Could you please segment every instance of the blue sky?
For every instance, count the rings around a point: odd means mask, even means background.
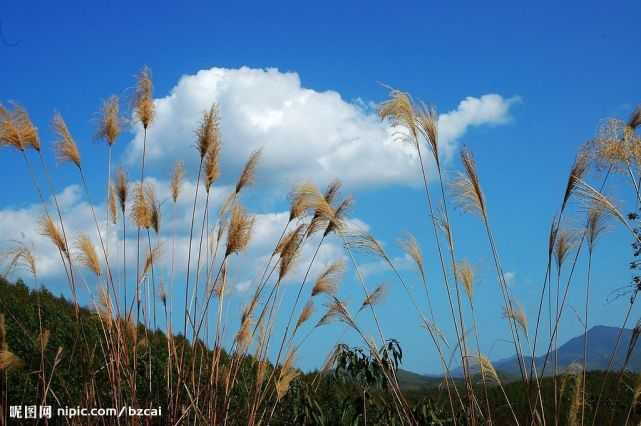
[[[301,133],[269,133],[263,180],[245,200],[253,211],[267,216],[286,210],[285,194],[303,172],[323,185],[331,174],[355,174],[359,169],[371,179],[348,178],[344,190],[357,198],[351,215],[369,226],[394,257],[403,256],[394,243],[406,229],[417,235],[428,263],[439,324],[447,331],[448,316],[422,193],[412,177],[411,161],[391,179],[377,178],[391,168],[379,151],[351,163],[350,170],[337,166],[319,173],[313,160],[288,160],[287,154],[306,148],[305,131],[332,134],[333,107],[354,120],[375,136],[380,129],[368,121],[372,104],[386,99],[381,81],[437,106],[442,113],[460,110],[462,100],[495,93],[506,109],[475,124],[468,119],[465,130],[451,139],[453,154],[445,169],[451,176],[458,168],[455,150],[465,145],[474,151],[505,270],[514,273],[513,291],[534,323],[537,295],[543,278],[549,222],[557,210],[570,165],[582,142],[594,136],[599,120],[608,117],[626,118],[641,100],[637,81],[641,71],[641,60],[636,53],[641,37],[637,25],[641,4],[631,1],[527,5],[412,2],[401,8],[360,3],[286,4],[215,4],[193,1],[189,7],[172,2],[97,2],[90,6],[85,2],[10,2],[0,8],[4,44],[0,44],[0,102],[16,101],[27,108],[39,128],[50,159],[53,138],[49,123],[54,110],[62,113],[80,145],[94,195],[104,187],[105,146],[91,141],[101,100],[113,94],[130,97],[135,75],[145,64],[153,70],[155,98],[167,98],[173,90],[183,96],[163,117],[173,130],[203,104],[225,95],[222,109],[225,150],[222,187],[234,181],[249,149],[264,142],[239,131],[242,119],[226,125],[226,116],[243,117],[223,107],[249,108],[259,124],[268,112],[270,99],[287,91],[296,97],[309,88],[317,94],[335,93],[341,97],[319,96],[309,114],[297,120]],[[499,292],[479,219],[458,211],[453,216],[459,257],[468,259],[477,269],[477,301],[483,351],[495,358],[511,355],[511,346],[503,341],[509,334],[498,303]],[[437,356],[399,286],[389,275],[382,273],[368,277],[370,287],[386,279],[394,289],[379,308],[386,335],[399,339],[406,352],[405,367],[419,372],[438,371]],[[600,255],[595,264],[592,323],[619,325],[626,300],[604,303],[611,290],[628,283],[629,238],[614,225],[599,245]],[[5,218],[37,218],[37,199],[19,156],[4,150],[0,154],[0,208]],[[195,161],[187,131],[180,129],[157,135],[158,158],[150,162],[150,176],[165,181],[171,161],[177,157]],[[308,368],[318,366],[341,329],[336,326],[316,332],[299,354],[299,365]],[[203,90],[176,88],[181,78],[216,67],[224,70],[230,88],[218,92],[203,82]],[[114,160],[135,171],[134,128],[115,144]],[[58,190],[79,182],[74,170],[67,165],[55,169]],[[609,190],[625,209],[631,206],[625,179],[614,180]],[[2,239],[18,238],[17,231],[36,236],[35,224],[4,224]],[[344,296],[355,306],[360,301],[352,271],[347,273],[343,284]],[[581,327],[568,309],[559,340],[576,335]],[[579,313],[585,265],[580,263],[571,299]],[[69,190],[70,206],[82,207],[82,197]],[[61,291],[66,287],[53,274],[46,284]],[[419,285],[411,268],[406,265],[402,273]],[[251,92],[241,89],[248,77],[255,85]],[[326,153],[316,139],[310,152]],[[230,306],[239,306],[244,295],[238,293]],[[238,280],[246,280],[239,265]],[[568,225],[579,226],[579,216]],[[327,249],[327,259],[338,252]],[[98,194],[91,202],[101,203]]]

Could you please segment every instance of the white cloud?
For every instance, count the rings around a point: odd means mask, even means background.
[[[239,69],[212,68],[183,76],[168,95],[155,101],[157,113],[148,135],[147,160],[149,165],[161,165],[165,168],[177,158],[184,160],[195,169],[197,157],[194,147],[194,132],[202,114],[215,100],[219,104],[222,116],[223,152],[223,174],[232,181],[250,152],[263,146],[262,178],[287,186],[301,179],[311,178],[320,183],[339,177],[348,185],[402,184],[413,183],[417,179],[415,154],[410,146],[394,140],[393,131],[361,100],[347,102],[335,91],[319,92],[302,86],[298,74],[274,69],[254,69],[243,67]],[[453,153],[456,141],[472,126],[501,124],[509,120],[510,108],[519,98],[505,98],[497,94],[487,94],[480,97],[467,97],[453,110],[441,115],[439,121],[441,151],[446,159]],[[143,133],[139,127],[127,153],[127,159],[132,162],[139,160],[142,149]]]
[[[505,272],[503,275],[505,281],[508,285],[512,283],[516,277],[516,273],[512,272]]]

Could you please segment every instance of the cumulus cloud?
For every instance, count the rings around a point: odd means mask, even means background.
[[[360,100],[348,102],[335,91],[317,91],[302,86],[298,73],[280,71],[274,68],[258,69],[244,67],[237,69],[211,68],[181,78],[167,96],[155,100],[157,115],[148,135],[147,164],[166,166],[178,158],[183,159],[195,169],[197,156],[194,150],[194,133],[202,114],[214,101],[219,104],[222,116],[221,125],[224,144],[222,156],[223,174],[233,180],[249,153],[263,146],[262,172],[264,179],[287,186],[302,179],[311,178],[320,183],[339,177],[349,186],[414,183],[417,177],[414,150],[407,144],[399,143],[389,125],[380,121],[371,107]],[[457,140],[472,126],[503,124],[509,120],[510,108],[519,98],[506,98],[497,94],[488,94],[478,97],[467,97],[453,110],[440,115],[439,122],[441,151],[446,160],[452,154]],[[143,129],[139,127],[125,154],[129,162],[136,162],[141,156],[143,141]]]

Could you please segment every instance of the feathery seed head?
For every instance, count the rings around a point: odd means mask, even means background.
[[[280,253],[279,264],[279,280],[282,280],[291,269],[301,250],[305,234],[304,230],[305,228],[304,224],[300,224],[294,231],[287,235],[283,245],[279,252]]]
[[[221,146],[219,142],[213,142],[209,147],[204,159],[205,183],[206,190],[209,191],[213,183],[219,178],[220,174],[219,158],[220,154],[220,150]]]
[[[368,295],[367,295],[362,304],[359,311],[363,310],[366,306],[372,306],[380,302],[387,293],[387,289],[386,284],[382,283],[372,292]]]
[[[470,150],[464,149],[461,152],[461,158],[464,169],[464,173],[460,174],[458,178],[452,183],[456,198],[460,207],[466,211],[479,213],[482,217],[486,217],[486,207],[484,197],[476,169],[476,165]]]
[[[303,309],[297,321],[293,334],[295,334],[299,327],[308,320],[312,315],[314,311],[314,305],[312,299],[310,299],[306,304]]]
[[[146,130],[153,120],[155,110],[153,98],[153,84],[151,78],[151,72],[148,67],[144,67],[138,75],[137,80],[137,85],[134,97],[134,107],[136,118],[138,119]]]
[[[509,306],[504,307],[503,313],[504,317],[509,319],[513,321],[520,326],[524,333],[528,336],[528,321],[523,306],[512,300]]]
[[[416,145],[418,138],[418,128],[416,120],[416,116],[414,106],[411,98],[409,94],[395,89],[390,89],[389,99],[381,104],[378,109],[378,115],[382,120],[389,119],[393,126],[400,126],[406,128],[412,138],[412,143]]]
[[[427,142],[430,149],[435,159],[437,167],[440,168],[439,150],[438,143],[438,114],[436,110],[433,106],[428,106],[421,104],[416,111],[416,120],[417,126]]]
[[[64,237],[62,233],[49,215],[44,215],[40,220],[40,226],[42,234],[50,239],[55,246],[69,259],[69,252],[65,243]]]
[[[225,256],[226,257],[232,254],[237,253],[245,249],[250,240],[255,218],[248,215],[243,207],[238,204],[233,209],[230,217],[227,235],[227,244]]]
[[[574,246],[575,242],[575,234],[568,230],[564,229],[560,229],[557,234],[555,241],[554,254],[557,264],[557,268],[560,270],[567,256],[567,255]]]
[[[128,190],[127,176],[125,172],[122,168],[119,168],[117,172],[116,192],[118,197],[119,202],[121,211],[124,216],[126,205]]]
[[[337,286],[345,270],[345,264],[342,260],[338,260],[329,265],[319,276],[316,280],[312,289],[311,294],[312,297],[320,294],[334,295],[337,290]]]
[[[81,264],[89,269],[97,276],[101,276],[101,268],[95,248],[90,238],[86,234],[81,234],[76,240],[75,246],[79,250],[78,259]]]
[[[404,252],[412,258],[418,269],[423,280],[425,279],[424,262],[422,252],[419,246],[415,237],[411,233],[406,233],[405,237],[399,241],[399,243]]]
[[[152,224],[152,212],[151,207],[148,202],[149,200],[143,185],[139,183],[135,186],[133,197],[133,204],[131,210],[132,219],[138,228],[149,228]]]
[[[237,195],[244,188],[254,183],[255,177],[255,171],[262,152],[262,148],[251,153],[249,158],[244,167],[240,177],[236,185],[235,192]]]
[[[196,132],[198,142],[197,147],[201,159],[204,159],[211,147],[215,145],[220,145],[219,123],[220,123],[218,106],[215,102],[209,110],[204,112],[200,125]]]
[[[175,164],[171,180],[171,194],[173,202],[176,203],[179,196],[181,192],[185,172],[184,167],[184,163],[178,159]]]
[[[593,205],[589,207],[587,217],[588,215],[586,231],[588,246],[589,251],[592,252],[597,241],[600,235],[606,228],[605,219],[606,218],[605,213],[603,206],[597,204],[593,204]]]
[[[589,164],[589,156],[587,152],[581,151],[577,156],[573,165],[570,172],[564,195],[562,204],[561,211],[563,211],[570,197],[574,191],[576,187],[578,182],[581,181],[586,171]]]
[[[459,282],[463,286],[469,300],[470,304],[472,304],[473,297],[474,293],[474,271],[471,265],[467,261],[463,261],[456,264],[456,272],[457,278]]]
[[[55,113],[53,119],[52,124],[57,137],[55,148],[57,158],[59,162],[64,162],[68,161],[73,163],[79,168],[81,168],[80,154],[76,144],[68,129],[68,128],[62,116],[58,113]]]
[[[641,105],[639,105],[632,114],[629,120],[628,121],[627,126],[633,129],[634,131],[640,124],[641,126]]]
[[[119,115],[119,98],[116,96],[111,96],[107,101],[103,102],[102,108],[102,112],[96,137],[106,141],[109,146],[112,146],[115,142],[121,130],[121,119]]]
[[[117,224],[117,204],[116,199],[117,197],[115,184],[109,184],[109,192],[108,203],[112,224]]]

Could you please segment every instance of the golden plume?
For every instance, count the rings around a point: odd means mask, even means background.
[[[63,162],[69,161],[76,165],[79,169],[81,166],[81,161],[79,152],[76,144],[68,129],[68,128],[63,118],[59,113],[55,113],[52,121],[53,127],[57,137],[55,148],[58,161]]]
[[[151,72],[149,68],[145,66],[138,75],[136,89],[134,97],[134,108],[136,117],[141,123],[144,129],[147,129],[154,117],[153,84],[151,78]]]

